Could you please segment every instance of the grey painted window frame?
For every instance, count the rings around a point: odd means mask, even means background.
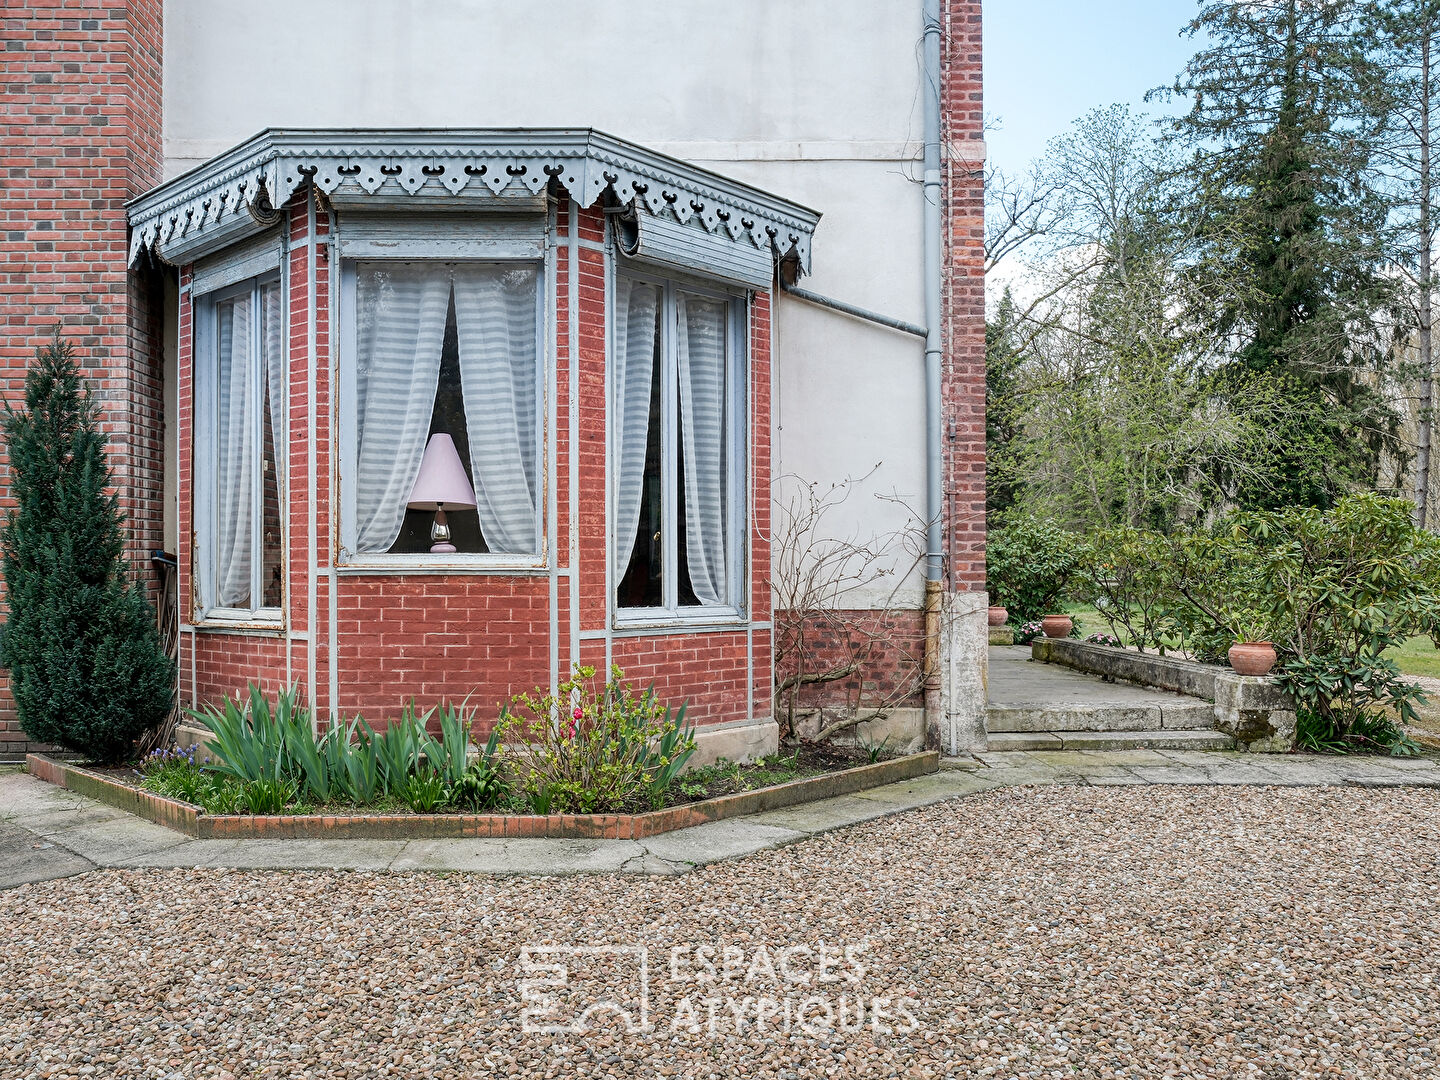
[[[533,239],[458,236],[452,239],[430,236],[345,242],[342,221],[339,251],[339,349],[332,373],[338,386],[336,435],[338,516],[337,572],[355,574],[456,573],[542,575],[549,572],[547,520],[550,485],[548,419],[552,392],[547,327],[547,288],[552,246],[543,232],[537,232]],[[357,451],[356,326],[356,265],[388,261],[445,265],[464,263],[488,265],[527,264],[537,267],[536,308],[536,461],[541,483],[537,492],[536,547],[534,554],[492,553],[356,553],[355,548],[356,495],[354,482]]]
[[[281,354],[288,359],[290,346],[287,285],[276,254],[273,259],[255,262],[247,258],[243,267],[250,272],[269,261],[268,268],[246,279],[219,287],[195,297],[193,307],[195,337],[192,352],[194,375],[192,471],[194,479],[192,510],[196,535],[194,577],[197,587],[200,627],[284,628],[289,594],[289,513],[288,466],[280,488],[283,564],[286,569],[279,608],[253,604],[248,610],[215,605],[217,556],[216,500],[217,456],[205,448],[215,448],[218,429],[218,362],[216,328],[216,304],[250,293],[255,314],[251,321],[250,361],[252,378],[267,379],[262,366],[263,319],[259,318],[261,289],[272,284],[279,284],[282,315]],[[263,598],[263,483],[256,485],[257,512],[253,514],[251,599]],[[286,430],[280,434],[288,465],[289,447],[290,387],[287,364],[286,395],[283,412],[287,419]],[[257,429],[256,449],[263,458],[263,406],[257,407],[251,420]]]
[[[749,597],[745,595],[748,563],[749,508],[747,487],[750,435],[750,402],[748,397],[750,293],[711,279],[650,269],[638,262],[616,260],[614,275],[658,286],[662,291],[662,451],[662,568],[678,565],[678,536],[676,495],[678,438],[676,418],[678,374],[676,343],[678,319],[674,298],[676,291],[722,301],[727,305],[726,361],[727,509],[726,581],[730,604],[681,606],[678,602],[678,585],[673,574],[662,575],[662,606],[646,608],[620,608],[616,593],[628,565],[628,554],[616,551],[615,528],[607,529],[611,576],[607,605],[614,630],[743,626],[748,621]],[[613,423],[606,458],[607,503],[609,520],[616,520],[619,506]],[[615,364],[606,364],[607,415],[618,416]],[[615,355],[614,319],[606,315],[611,357]]]

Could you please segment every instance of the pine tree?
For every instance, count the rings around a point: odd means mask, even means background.
[[[1369,61],[1357,30],[1360,0],[1256,0],[1241,4],[1223,1],[1204,4],[1189,31],[1208,40],[1168,93],[1191,100],[1190,111],[1175,121],[1175,137],[1195,151],[1187,170],[1192,185],[1184,202],[1194,209],[1202,249],[1195,266],[1233,275],[1244,287],[1233,290],[1218,313],[1204,313],[1237,342],[1234,378],[1243,383],[1263,374],[1283,381],[1298,425],[1274,475],[1233,493],[1243,505],[1328,504],[1348,488],[1373,484],[1381,446],[1394,445],[1397,418],[1374,387],[1372,374],[1389,357],[1385,331],[1394,308],[1394,282],[1383,273],[1386,208],[1368,183],[1377,137],[1364,110]]]
[[[14,503],[0,536],[9,615],[0,649],[0,663],[7,668],[21,726],[31,739],[57,744],[104,763],[124,760],[139,735],[165,718],[174,698],[175,664],[161,649],[153,611],[140,585],[130,577],[124,553],[121,512],[114,492],[96,405],[83,382],[71,348],[57,330],[52,342],[37,350],[36,362],[26,376],[24,407],[17,411],[7,403],[4,421]]]

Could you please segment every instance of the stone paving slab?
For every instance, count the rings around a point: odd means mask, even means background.
[[[738,818],[715,822],[644,839],[641,843],[648,853],[670,862],[700,865],[732,858],[783,845],[805,837],[806,833],[771,825],[761,824],[745,818]]]
[[[943,801],[1010,786],[1093,785],[1097,786],[1196,785],[1415,787],[1440,788],[1440,761],[1430,757],[1408,759],[1256,754],[1176,749],[987,752],[946,763],[940,772],[854,794],[685,829],[639,841],[514,839],[378,840],[196,840],[11,770],[0,770],[0,888],[84,872],[97,867],[201,867],[469,872],[548,875],[589,873],[672,874],[794,842],[816,834]]]
[[[645,855],[646,851],[638,842],[617,840],[535,839],[451,839],[417,840],[406,842],[387,865],[390,870],[435,870],[480,872],[494,874],[568,874],[621,871],[626,864]]]
[[[16,885],[70,876],[96,868],[92,862],[24,828],[0,821],[0,887]]]

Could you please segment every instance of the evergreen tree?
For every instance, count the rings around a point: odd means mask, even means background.
[[[1175,122],[1175,137],[1196,151],[1185,172],[1192,183],[1183,204],[1198,218],[1194,231],[1201,241],[1195,270],[1223,272],[1244,282],[1220,308],[1218,326],[1236,339],[1236,379],[1267,373],[1281,379],[1295,403],[1294,453],[1276,459],[1278,473],[1234,492],[1242,505],[1328,504],[1349,487],[1372,484],[1382,446],[1393,445],[1397,420],[1367,372],[1385,363],[1395,283],[1382,272],[1385,207],[1368,182],[1377,136],[1362,107],[1371,71],[1357,25],[1359,0],[1256,0],[1244,3],[1207,2],[1188,29],[1209,40],[1168,93],[1191,100],[1190,110]]]
[[[161,649],[153,611],[140,585],[130,578],[123,550],[122,517],[112,485],[97,408],[84,386],[70,346],[56,330],[54,341],[42,348],[26,378],[24,407],[17,411],[7,403],[4,421],[14,504],[0,536],[9,615],[0,649],[0,662],[7,668],[21,726],[32,740],[55,743],[104,763],[125,759],[138,736],[164,719],[174,699],[175,664]]]

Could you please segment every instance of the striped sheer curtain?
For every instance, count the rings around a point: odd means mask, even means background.
[[[253,522],[258,451],[255,420],[259,406],[259,390],[251,357],[253,304],[248,293],[215,304],[217,357],[217,458],[215,504],[215,603],[219,608],[251,608]]]
[[[617,392],[615,432],[616,498],[615,546],[621,575],[627,567],[636,542],[643,499],[656,340],[659,333],[660,287],[617,275],[615,286],[615,350],[614,367]]]
[[[529,554],[538,551],[537,390],[537,320],[538,270],[532,266],[461,265],[452,271],[462,395],[480,528],[491,553]]]
[[[356,274],[357,366],[356,384],[358,449],[355,482],[358,553],[387,552],[400,534],[408,499],[427,440],[435,401],[451,286],[449,274],[441,267],[397,265],[359,267]]]
[[[726,582],[726,470],[725,409],[727,306],[722,301],[676,292],[677,360],[681,422],[680,437],[684,478],[685,542],[691,586],[700,605],[724,604],[730,600]]]

